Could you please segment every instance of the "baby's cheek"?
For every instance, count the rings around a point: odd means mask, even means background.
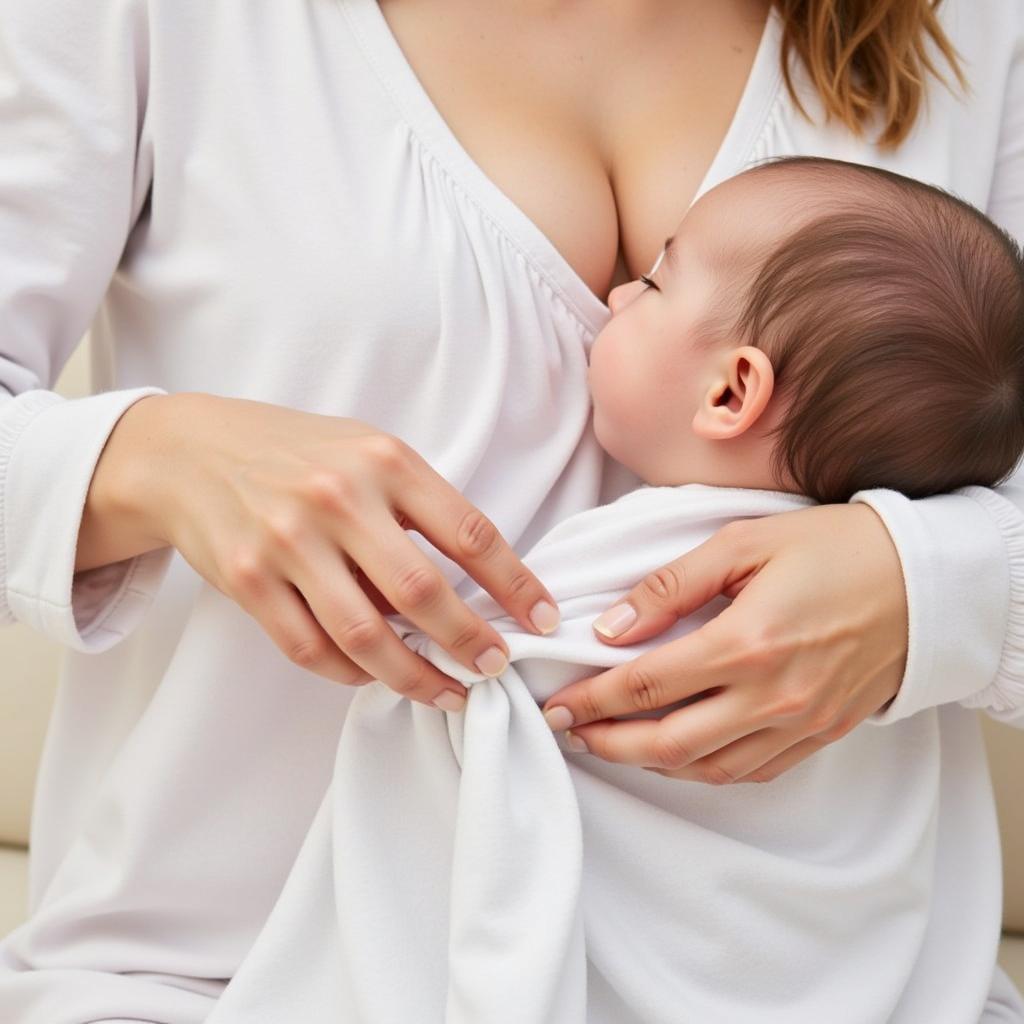
[[[594,346],[591,352],[589,372],[589,383],[592,401],[595,409],[595,415],[599,412],[606,418],[614,417],[616,407],[621,398],[622,387],[625,383],[622,374],[625,369],[620,346],[611,343],[611,339],[600,339],[602,343]]]
[[[594,407],[594,429],[601,447],[619,461],[631,465],[635,449],[644,445],[646,438],[644,406],[646,399],[635,372],[636,368],[627,361],[615,358],[612,353],[599,354],[591,365],[591,391]]]

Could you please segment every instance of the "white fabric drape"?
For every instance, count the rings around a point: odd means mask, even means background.
[[[803,1021],[920,1023],[919,1011],[900,1002],[922,951],[934,889],[950,883],[934,860],[940,815],[939,764],[944,718],[954,729],[975,726],[973,713],[957,706],[929,710],[883,729],[864,724],[768,785],[717,787],[668,779],[565,752],[546,724],[539,706],[552,691],[600,666],[622,663],[650,645],[613,649],[593,638],[592,617],[629,586],[639,568],[654,568],[699,542],[729,519],[804,508],[808,499],[782,493],[696,486],[640,489],[610,505],[574,516],[550,532],[525,559],[549,584],[564,613],[563,626],[547,638],[526,634],[482,592],[469,600],[506,635],[513,663],[496,681],[472,674],[402,619],[393,620],[410,645],[470,688],[466,712],[452,715],[405,700],[378,682],[359,689],[341,731],[332,783],[268,924],[210,1017],[210,1024],[369,1022],[376,1024],[592,1024]],[[929,1022],[977,1021],[991,980],[980,974],[927,1004]],[[676,636],[697,627],[724,599],[673,628]],[[997,851],[978,850],[978,869],[995,867]],[[961,929],[979,910],[964,900]]]

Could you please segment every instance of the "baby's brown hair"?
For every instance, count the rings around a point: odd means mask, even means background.
[[[916,499],[971,484],[993,486],[1009,476],[1024,449],[1024,258],[1020,245],[973,206],[944,190],[889,171],[825,158],[787,157],[759,165],[747,174],[819,174],[830,199],[769,252],[760,256],[729,318],[732,338],[762,349],[774,364],[777,394],[789,403],[783,419],[774,431],[773,467],[787,471],[803,493],[823,502],[844,502],[858,490],[886,486]]]

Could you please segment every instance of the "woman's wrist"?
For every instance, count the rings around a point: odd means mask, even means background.
[[[79,531],[75,565],[76,572],[124,560],[168,545],[170,540],[164,525],[166,512],[174,491],[169,472],[171,461],[167,456],[180,448],[175,439],[175,424],[180,423],[199,395],[183,394],[148,395],[129,406],[117,421],[100,455],[89,486]]]

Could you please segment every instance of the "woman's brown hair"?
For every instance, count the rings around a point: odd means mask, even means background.
[[[881,111],[883,128],[876,141],[883,147],[894,148],[907,136],[919,112],[926,86],[926,71],[948,85],[927,51],[931,41],[949,64],[961,88],[969,89],[959,64],[959,55],[940,25],[936,12],[941,0],[773,0],[785,23],[781,50],[784,78],[789,92],[800,112],[808,116],[796,93],[789,69],[789,54],[795,51],[803,62],[829,116],[835,116],[856,135],[863,135],[866,125]]]

